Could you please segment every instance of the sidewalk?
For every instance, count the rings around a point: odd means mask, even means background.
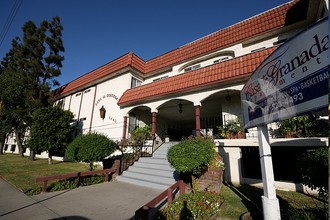
[[[0,178],[0,220],[11,219],[9,220],[20,219],[28,220],[63,219],[77,220],[98,219],[123,220],[134,219],[135,211],[161,193],[161,190],[152,189],[116,181],[103,183],[90,186],[81,187],[71,190],[67,190],[58,192],[44,193],[30,197],[15,188],[4,180]]]

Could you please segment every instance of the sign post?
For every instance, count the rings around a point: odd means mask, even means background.
[[[271,154],[267,124],[290,118],[299,115],[305,114],[311,111],[328,108],[328,83],[329,77],[328,64],[329,39],[328,30],[328,18],[324,18],[288,40],[263,61],[259,67],[254,72],[241,91],[241,100],[242,104],[245,129],[257,127],[260,159],[264,192],[262,199],[264,219],[280,219],[280,212],[279,203],[276,194]]]
[[[273,167],[271,153],[271,149],[269,143],[269,138],[268,134],[267,125],[257,126],[258,136],[259,150],[261,167],[263,184],[263,188],[264,196],[262,196],[262,203],[264,211],[264,219],[281,219],[280,215],[280,211],[279,202],[276,196],[275,184],[273,171]]]

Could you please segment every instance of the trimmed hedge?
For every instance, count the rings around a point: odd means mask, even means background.
[[[106,157],[113,153],[116,148],[116,143],[103,134],[93,133],[87,133],[89,134],[84,134],[77,137],[72,141],[68,147],[66,152],[69,159],[79,162],[82,161],[90,164],[91,171],[93,168],[93,163],[98,161],[102,161]]]
[[[207,168],[210,163],[215,155],[214,143],[212,139],[208,138],[200,137],[190,137],[190,138],[182,140],[180,143],[170,148],[167,154],[167,158],[172,167],[181,173],[191,173],[195,175],[199,175],[203,169]]]

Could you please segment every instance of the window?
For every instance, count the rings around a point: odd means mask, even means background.
[[[255,49],[251,51],[251,53],[260,51],[265,49],[267,47],[260,47],[262,48]]]
[[[79,121],[85,121],[86,119],[86,117],[82,118],[80,118]]]
[[[137,119],[136,115],[132,114],[130,114],[129,117],[129,125],[128,132],[130,133],[135,130],[135,129],[137,126]]]
[[[201,64],[196,64],[198,65],[195,65],[188,67],[184,69],[184,72],[187,72],[199,69],[200,67],[201,69]]]
[[[4,149],[4,151],[7,151],[8,149],[8,144],[5,144]]]
[[[169,77],[167,76],[162,76],[164,77],[157,78],[152,81],[155,82]]]
[[[78,93],[74,96],[80,96],[81,94],[82,93]]]
[[[213,62],[214,64],[219,63],[221,62],[229,59],[229,57],[225,57],[221,58],[217,60],[216,60]]]
[[[60,100],[57,104],[57,106],[58,106],[63,109],[64,107],[64,100]]]
[[[86,93],[87,93],[91,91],[91,89],[88,89],[83,92]]]
[[[143,83],[139,80],[133,77],[132,76],[131,84],[131,88],[134,88],[142,85],[140,84]]]
[[[14,152],[16,148],[16,145],[11,145],[11,147],[10,151]]]

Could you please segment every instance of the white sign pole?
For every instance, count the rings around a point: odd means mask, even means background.
[[[258,135],[259,150],[262,174],[263,186],[264,195],[262,196],[263,214],[265,220],[281,219],[280,215],[280,211],[279,202],[276,196],[275,184],[273,170],[272,158],[271,153],[271,149],[269,143],[269,138],[268,134],[267,125],[261,125],[257,127]]]

